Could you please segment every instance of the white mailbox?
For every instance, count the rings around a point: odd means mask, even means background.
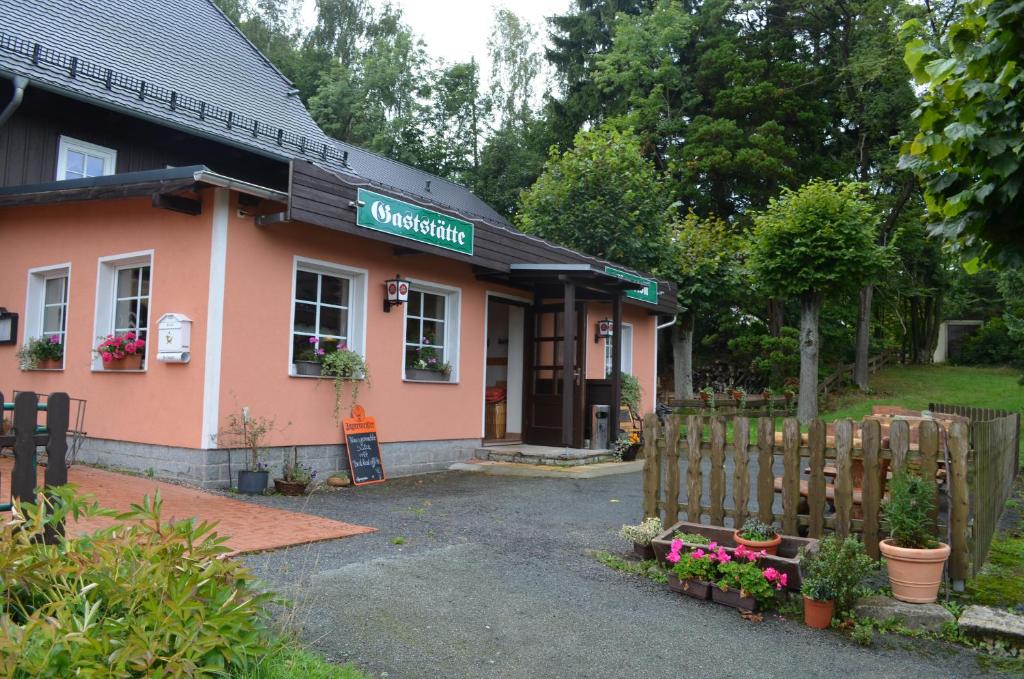
[[[167,313],[160,317],[158,322],[157,349],[157,360],[165,362],[186,363],[190,361],[190,338],[192,321],[186,315],[175,313]]]

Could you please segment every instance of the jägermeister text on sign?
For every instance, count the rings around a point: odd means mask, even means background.
[[[474,225],[470,222],[424,208],[359,187],[356,225],[466,254],[472,255],[474,250]]]
[[[641,301],[656,304],[658,300],[658,294],[657,281],[639,276],[635,274],[608,266],[605,266],[605,272],[618,278],[632,282],[644,285],[643,289],[635,290],[630,290],[625,292],[625,296]]]

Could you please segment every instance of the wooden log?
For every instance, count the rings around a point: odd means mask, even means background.
[[[644,518],[658,517],[659,491],[658,481],[660,460],[658,454],[657,438],[658,432],[658,422],[656,414],[650,413],[644,417],[643,423],[644,443],[644,454],[645,458],[643,471],[644,487]]]
[[[800,497],[800,437],[799,422],[794,418],[785,418],[783,426],[783,480],[782,489],[783,516],[782,529],[783,533],[791,535],[796,534],[798,524],[797,520]]]
[[[892,468],[893,474],[899,473],[905,468],[910,441],[910,433],[908,421],[896,419],[892,423],[890,429],[890,449],[892,456]]]
[[[725,510],[724,502],[725,496],[725,464],[726,430],[724,418],[717,416],[712,419],[711,426],[711,462],[709,492],[709,499],[711,508],[710,517],[712,525],[724,526]]]
[[[876,420],[864,420],[861,425],[861,438],[864,461],[864,475],[862,493],[863,536],[866,552],[874,559],[879,559],[880,505],[882,483],[880,465],[880,423]]]
[[[765,523],[772,523],[774,511],[774,473],[773,469],[775,436],[774,429],[774,418],[765,417],[759,419],[758,424],[757,442],[758,450],[758,467],[757,490],[758,516],[759,520]]]
[[[664,491],[664,516],[663,525],[670,526],[678,522],[679,508],[680,475],[679,462],[680,417],[674,414],[668,417],[666,434]]]
[[[939,433],[938,423],[932,421],[922,421],[919,428],[919,443],[920,469],[922,478],[934,483],[937,476],[938,467]],[[932,500],[934,504],[931,514],[933,528],[937,525],[938,515],[938,498],[937,493],[938,489],[936,484]]]
[[[810,456],[809,464],[810,468],[808,488],[809,524],[809,537],[820,538],[824,532],[825,504],[826,498],[824,468],[825,464],[825,449],[826,429],[824,423],[819,419],[815,419],[810,424],[808,434],[808,445]]]
[[[746,520],[749,513],[749,487],[750,483],[749,462],[749,432],[750,420],[745,417],[735,417],[733,427],[733,460],[734,464],[733,485],[733,504],[735,512],[735,527],[739,528]]]
[[[853,432],[852,423],[848,418],[835,423],[836,461],[837,473],[835,489],[836,525],[835,530],[837,538],[844,539],[849,535],[853,495],[852,464],[852,448]]]
[[[955,586],[964,582],[970,573],[969,553],[970,537],[968,521],[969,508],[968,463],[969,446],[968,441],[968,428],[963,422],[953,422],[950,427],[949,433],[950,473],[950,518],[951,554],[949,564],[949,576]]]
[[[32,503],[36,502],[36,491],[37,479],[35,433],[37,421],[38,396],[33,392],[20,392],[15,398],[15,407],[13,421],[15,440],[14,447],[15,459],[12,472],[11,489],[13,499]]]
[[[687,473],[687,520],[696,523],[701,523],[701,512],[703,488],[703,482],[701,464],[701,441],[703,437],[703,418],[698,415],[689,415],[687,419],[688,466]]]

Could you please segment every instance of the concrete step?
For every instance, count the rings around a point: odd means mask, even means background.
[[[478,459],[500,462],[560,466],[574,466],[594,464],[615,461],[615,456],[608,450],[597,450],[569,449],[551,446],[527,445],[504,445],[481,447],[476,449],[474,456]]]

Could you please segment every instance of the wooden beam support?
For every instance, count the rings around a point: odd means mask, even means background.
[[[287,212],[279,212],[271,214],[262,215],[255,217],[255,222],[257,226],[268,226],[280,223],[284,223],[290,221]]]
[[[181,196],[162,193],[154,193],[152,196],[152,206],[156,208],[169,210],[194,216],[202,214],[202,201]]]
[[[575,380],[575,360],[577,351],[576,346],[576,301],[575,296],[576,290],[575,283],[567,279],[564,284],[564,292],[562,364],[562,436],[563,444],[568,448],[573,447],[574,440]]]

